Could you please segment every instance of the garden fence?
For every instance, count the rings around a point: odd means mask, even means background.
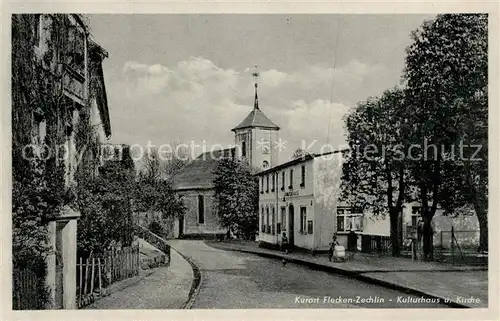
[[[14,269],[13,274],[13,283],[12,287],[13,297],[13,310],[36,310],[44,308],[44,295],[43,282],[40,281],[35,272],[29,269]]]
[[[114,249],[105,251],[102,255],[88,257],[84,259],[80,257],[77,266],[77,299],[78,307],[80,308],[93,302],[97,297],[105,295],[108,287],[112,284],[119,281],[139,275],[140,261],[138,247],[125,247],[121,249]]]

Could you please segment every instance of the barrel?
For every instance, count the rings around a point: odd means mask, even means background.
[[[341,258],[345,257],[345,247],[343,246],[338,246],[338,245],[334,247],[334,257]]]

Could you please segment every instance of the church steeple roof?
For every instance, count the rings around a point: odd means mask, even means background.
[[[278,130],[281,129],[275,124],[261,111],[259,107],[258,96],[258,85],[257,81],[259,74],[257,71],[257,66],[255,66],[256,69],[252,76],[255,78],[255,86],[254,108],[247,116],[239,125],[232,129],[233,132],[239,129],[250,128],[262,128]]]
[[[234,131],[239,129],[250,128],[255,128],[257,127],[262,128],[279,130],[281,128],[274,124],[259,108],[254,108],[248,115],[239,125],[231,130]]]
[[[252,74],[255,79],[255,85],[254,83],[255,89],[254,107],[254,109],[259,109],[258,98],[258,82],[257,82],[259,74],[257,71],[257,66],[255,66],[256,69],[254,73]]]

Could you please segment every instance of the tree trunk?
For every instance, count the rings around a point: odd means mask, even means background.
[[[487,180],[479,179],[477,184],[474,183],[473,172],[469,163],[465,162],[466,183],[468,183],[468,187],[472,196],[472,201],[476,215],[478,219],[480,231],[480,238],[479,243],[478,252],[484,251],[488,251],[488,227],[487,208],[488,204],[487,187]],[[487,171],[486,174],[480,175],[479,178],[483,177],[483,178],[487,177]]]
[[[391,208],[390,211],[390,235],[392,250],[392,256],[395,257],[399,257],[400,255],[399,233],[399,216],[401,212],[401,211],[395,208]]]
[[[488,251],[488,225],[487,212],[484,207],[474,204],[476,215],[478,219],[480,231],[479,243],[478,252]]]
[[[431,224],[432,218],[433,217],[429,218],[427,214],[426,216],[423,217],[424,226],[423,224],[423,246],[424,260],[432,260],[433,258],[433,233]]]

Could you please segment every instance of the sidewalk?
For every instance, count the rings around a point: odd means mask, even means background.
[[[230,242],[206,242],[211,246],[222,249],[233,250],[257,254],[263,256],[278,258],[286,258],[291,262],[331,271],[360,279],[364,281],[409,292],[415,294],[450,300],[450,305],[457,307],[488,308],[488,272],[486,268],[474,266],[455,266],[433,262],[422,262],[404,258],[382,257],[375,255],[356,253],[351,261],[343,262],[329,262],[327,255],[317,255],[313,256],[305,253],[293,253],[286,255],[282,252],[260,248],[256,242],[234,241]]]
[[[171,252],[171,263],[169,267],[160,267],[150,270],[145,270],[153,272],[134,284],[113,293],[101,299],[86,307],[85,309],[183,309],[189,298],[189,294],[193,280],[193,272],[191,266],[182,256],[172,249]],[[157,254],[156,250],[149,248],[151,252]]]

